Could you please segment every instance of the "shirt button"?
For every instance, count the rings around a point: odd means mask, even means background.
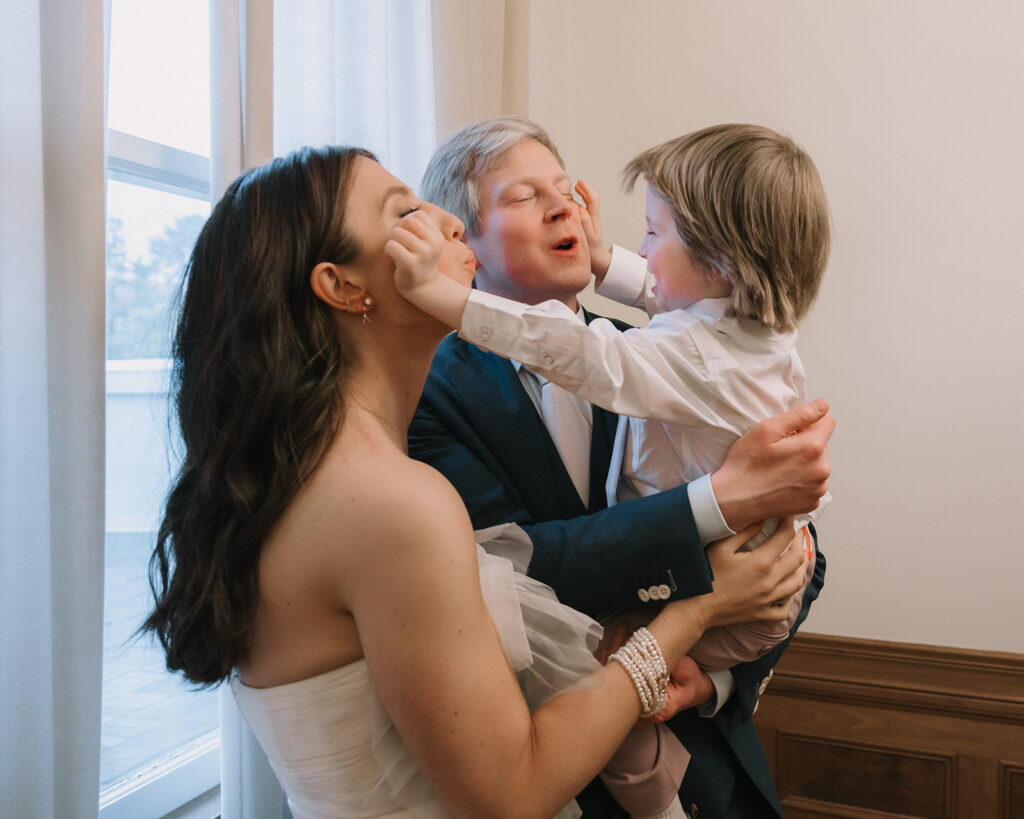
[[[490,327],[481,328],[479,335],[480,339],[485,342],[490,340],[492,333]]]
[[[641,602],[645,603],[649,602],[651,598],[648,590],[643,588],[639,588],[637,592],[639,598]]]
[[[670,587],[666,584],[662,584],[658,586],[659,596],[660,600],[668,600],[671,595],[671,591]]]
[[[548,368],[552,367],[554,363],[554,359],[552,355],[548,353],[543,354],[541,359],[544,366]]]

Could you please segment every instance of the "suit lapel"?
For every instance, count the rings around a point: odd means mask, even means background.
[[[576,517],[586,511],[539,415],[511,362],[463,342],[463,352],[448,365],[447,377],[465,407],[470,409],[472,424],[482,443],[500,463],[513,487],[517,488],[531,516],[539,521]]]

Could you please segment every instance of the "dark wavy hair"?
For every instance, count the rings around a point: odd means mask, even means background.
[[[148,574],[155,605],[140,629],[155,634],[164,649],[167,667],[199,685],[216,685],[246,656],[257,601],[259,558],[266,537],[300,487],[320,463],[341,422],[341,392],[349,359],[339,343],[330,310],[312,291],[308,277],[318,262],[350,263],[359,256],[359,244],[343,227],[348,184],[356,157],[376,158],[362,149],[346,147],[305,148],[238,176],[217,204],[197,239],[186,269],[173,348],[172,395],[183,448],[183,461],[168,496]]]

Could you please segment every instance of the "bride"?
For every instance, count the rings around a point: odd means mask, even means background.
[[[244,174],[230,186],[200,234],[189,262],[174,345],[174,384],[184,460],[168,498],[151,565],[155,605],[144,626],[162,641],[168,668],[203,686],[230,681],[243,713],[271,760],[297,816],[553,816],[595,775],[642,713],[657,705],[667,673],[709,625],[785,617],[786,608],[771,605],[801,587],[801,552],[780,541],[751,553],[736,552],[743,534],[708,549],[715,577],[715,593],[669,604],[603,668],[588,676],[594,623],[552,601],[549,589],[505,569],[509,562],[479,553],[461,498],[441,475],[406,455],[406,432],[436,346],[448,330],[398,296],[386,243],[401,217],[418,208],[438,222],[446,239],[440,265],[443,274],[468,284],[476,267],[458,219],[420,200],[365,152],[351,147],[301,151]],[[513,574],[517,595],[537,601],[562,642],[545,660],[576,667],[548,682],[561,692],[527,704],[514,673],[532,663],[522,639],[538,637],[527,616],[493,614]]]

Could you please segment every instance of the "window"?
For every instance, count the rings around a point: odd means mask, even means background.
[[[108,137],[107,224],[107,355],[106,552],[101,780],[101,814],[104,818],[162,816],[219,784],[218,696],[215,691],[196,691],[164,671],[161,651],[148,638],[132,639],[151,602],[145,575],[164,496],[175,467],[169,433],[167,396],[172,303],[191,244],[209,212],[209,33],[207,0],[177,0],[160,4],[113,0],[111,8]]]

